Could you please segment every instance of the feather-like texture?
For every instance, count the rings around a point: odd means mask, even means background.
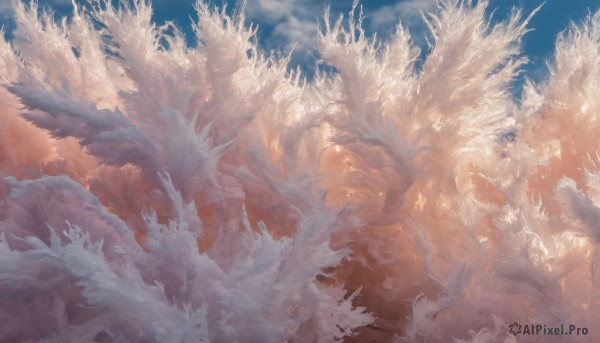
[[[335,70],[304,81],[300,72],[287,72],[288,59],[265,56],[254,42],[255,28],[244,26],[244,14],[231,15],[197,2],[196,48],[187,47],[183,35],[170,24],[158,28],[151,20],[151,5],[137,0],[116,9],[106,0],[75,8],[72,20],[56,23],[49,14],[39,14],[36,3],[15,5],[16,30],[14,41],[0,40],[0,305],[0,342],[498,342],[537,341],[537,336],[513,336],[507,328],[513,323],[587,326],[587,335],[567,337],[573,342],[599,340],[598,247],[600,240],[600,173],[597,150],[600,78],[600,12],[559,36],[550,75],[543,83],[526,82],[518,104],[509,88],[526,60],[519,47],[532,15],[515,10],[504,22],[492,25],[486,16],[487,2],[440,1],[437,10],[424,16],[430,31],[430,52],[418,69],[419,51],[402,25],[386,42],[366,37],[357,1],[348,19],[331,22],[327,10],[316,42],[321,58]],[[560,342],[566,337],[547,336],[545,340]]]

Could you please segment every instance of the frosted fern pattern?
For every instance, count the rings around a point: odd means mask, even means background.
[[[574,342],[600,340],[600,296],[599,292],[600,198],[600,12],[559,36],[549,76],[541,83],[526,82],[518,102],[509,88],[527,61],[519,49],[532,14],[516,10],[498,25],[488,23],[485,0],[472,5],[450,0],[426,16],[432,49],[418,67],[419,51],[402,25],[391,38],[378,42],[363,33],[360,6],[343,20],[325,12],[316,43],[321,58],[335,70],[306,81],[300,72],[288,72],[288,59],[265,56],[255,42],[255,27],[245,25],[244,13],[230,14],[197,2],[196,47],[189,49],[181,32],[170,25],[156,26],[151,20],[151,6],[142,1],[118,8],[103,0],[77,7],[71,20],[58,22],[32,5],[15,4],[16,30],[13,40],[0,42],[0,342],[517,342],[507,329],[512,322],[571,323],[591,328],[587,337],[568,337]],[[548,342],[562,342],[565,337],[547,337]],[[540,337],[518,337],[523,343]]]

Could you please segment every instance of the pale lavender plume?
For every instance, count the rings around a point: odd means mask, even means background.
[[[535,13],[512,12],[505,20],[492,25],[486,13],[488,2],[439,1],[437,8],[425,14],[431,51],[419,66],[420,51],[401,24],[391,38],[381,41],[364,33],[360,7],[336,21],[326,10],[315,43],[321,59],[333,69],[306,79],[301,71],[289,72],[290,57],[267,56],[256,44],[256,26],[246,26],[243,11],[230,15],[199,0],[194,31],[199,45],[190,49],[182,33],[170,24],[158,27],[152,20],[152,6],[141,0],[116,8],[107,0],[76,6],[72,19],[56,22],[51,14],[40,14],[36,3],[13,5],[17,25],[13,40],[0,42],[0,342],[477,342],[600,342],[600,269],[600,144],[600,13],[593,14],[579,26],[573,25],[558,37],[549,76],[541,82],[526,81],[518,102],[510,88],[527,61],[520,48]],[[516,336],[508,329],[512,323],[576,324],[590,329],[586,335],[556,336]]]

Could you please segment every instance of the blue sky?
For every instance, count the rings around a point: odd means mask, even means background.
[[[246,0],[246,13],[248,21],[259,25],[259,41],[264,51],[278,51],[286,53],[291,46],[296,46],[294,62],[308,70],[313,69],[315,55],[312,51],[312,44],[317,28],[317,22],[321,17],[326,5],[330,5],[332,15],[335,19],[339,13],[347,14],[352,5],[352,0],[325,1],[311,0]],[[527,34],[524,41],[524,52],[532,61],[526,68],[527,76],[539,81],[546,72],[545,60],[551,57],[555,39],[559,32],[567,28],[570,21],[580,22],[588,13],[597,11],[600,6],[600,0],[547,0],[540,11],[533,19],[529,27],[535,30]],[[425,48],[424,35],[426,31],[419,13],[435,7],[435,0],[363,0],[362,4],[365,16],[365,28],[369,34],[377,32],[379,37],[384,38],[392,32],[399,21],[412,32],[415,42]],[[194,0],[154,0],[153,4],[155,20],[160,23],[171,19],[187,34],[190,44],[194,44],[193,36],[190,28],[190,17],[195,18],[193,8]],[[512,7],[517,6],[523,8],[526,15],[544,1],[538,0],[490,0],[489,11],[495,9],[494,20],[505,19]],[[72,11],[71,0],[39,0],[40,5],[52,7],[58,16],[67,15]],[[0,20],[9,36],[13,26],[11,22],[11,0],[0,0]],[[235,0],[212,0],[212,4],[220,6],[226,4],[230,10],[239,5]]]

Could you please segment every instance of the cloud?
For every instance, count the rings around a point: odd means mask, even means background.
[[[384,29],[390,27],[394,27],[400,21],[405,26],[412,26],[421,22],[421,13],[424,13],[435,8],[436,4],[436,0],[409,0],[396,3],[398,4],[384,6],[368,15],[371,25],[373,29]]]
[[[13,0],[0,0],[0,25],[4,25],[14,22],[14,11]],[[47,0],[45,1],[40,1],[39,3],[41,8],[50,8],[55,9],[57,8],[62,9],[71,8],[72,6],[71,0]]]
[[[287,54],[293,49],[291,63],[292,67],[301,66],[306,70],[311,70],[315,64],[315,39],[317,35],[319,24],[327,5],[324,1],[312,0],[247,0],[246,5],[246,15],[249,21],[259,25],[260,29],[259,34],[265,49],[279,53]],[[347,12],[352,3],[351,1],[344,4],[330,4],[331,11],[336,17],[339,12]]]
[[[322,1],[310,0],[247,0],[245,10],[248,21],[258,24],[261,28],[261,39],[265,42],[264,47],[269,50],[289,52],[291,48],[295,47],[293,61],[305,64],[309,63],[313,59],[314,43],[318,28],[318,21],[324,12],[326,4]],[[399,22],[406,27],[410,27],[411,31],[418,36],[422,36],[426,28],[421,18],[421,13],[435,8],[437,0],[406,0],[395,4],[383,6],[363,2],[366,24],[366,29],[370,32],[378,32],[380,37],[384,37],[392,33]],[[346,16],[352,5],[352,1],[341,1],[330,4],[333,21],[337,18],[338,13],[342,13]]]
[[[0,23],[3,23],[11,18],[12,18],[14,10],[13,5],[11,0],[0,0]]]
[[[245,10],[248,20],[260,25],[265,30],[261,30],[265,43],[265,49],[270,50],[288,52],[293,48],[295,49],[293,58],[293,62],[298,63],[305,63],[310,61],[312,52],[314,49],[314,42],[317,32],[317,20],[322,14],[325,8],[322,2],[311,0],[307,1],[291,0],[251,0],[247,1]]]
[[[317,26],[315,21],[309,22],[293,16],[280,23],[276,24],[273,30],[273,35],[276,37],[282,38],[299,46],[306,47],[312,47],[314,37],[316,36],[317,30]]]
[[[399,24],[409,29],[414,40],[419,45],[424,46],[426,43],[425,37],[427,28],[422,18],[422,13],[426,13],[436,8],[436,0],[407,0],[391,5],[386,5],[368,14],[366,17],[370,31],[378,32],[380,36],[385,36],[395,31],[396,26]]]
[[[273,1],[275,0],[248,0],[246,7],[246,13],[250,18],[268,22],[274,22],[294,15],[295,10],[297,6],[297,1],[293,0]]]

